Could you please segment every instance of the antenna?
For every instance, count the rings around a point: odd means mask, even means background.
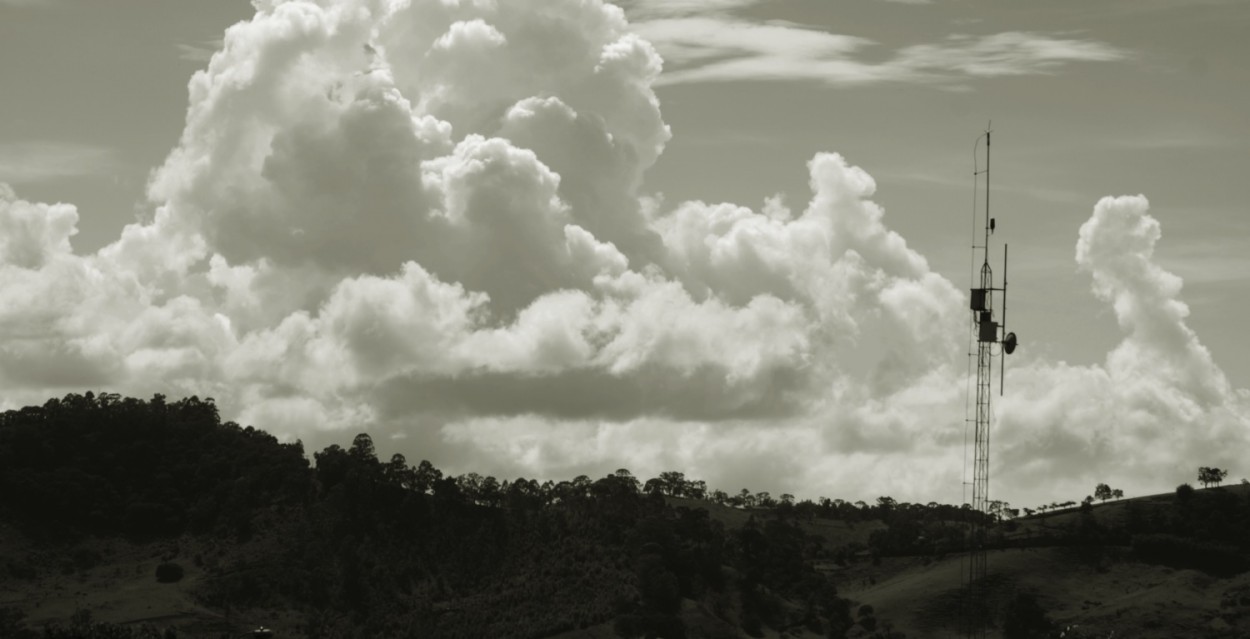
[[[985,578],[987,573],[986,543],[991,522],[989,491],[989,449],[992,414],[992,370],[995,353],[1000,359],[1000,396],[1004,393],[1005,371],[1005,355],[1013,353],[1018,343],[1015,334],[1006,331],[1006,295],[1007,247],[1004,243],[1003,283],[1001,287],[994,287],[992,268],[989,263],[989,239],[996,229],[996,220],[990,216],[990,163],[991,131],[988,127],[981,137],[985,137],[986,163],[983,171],[978,170],[974,143],[974,176],[985,175],[985,200],[984,243],[979,246],[973,243],[974,259],[977,248],[981,249],[983,258],[978,281],[974,280],[970,293],[970,305],[975,352],[968,352],[976,361],[974,416],[969,421],[975,422],[973,461],[973,494],[970,517],[968,569],[964,576],[966,586],[964,616],[968,637],[986,637],[989,621]],[[1002,315],[996,319],[994,292],[1002,292]]]

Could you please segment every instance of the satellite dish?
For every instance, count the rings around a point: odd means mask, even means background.
[[[1006,354],[1012,354],[1016,348],[1017,344],[1017,338],[1014,332],[1009,332],[1005,337],[1002,343]]]

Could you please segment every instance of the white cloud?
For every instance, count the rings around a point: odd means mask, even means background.
[[[658,17],[666,17],[728,13],[735,10],[761,4],[764,0],[626,0],[619,3],[630,14],[631,21],[636,22]]]
[[[76,234],[78,215],[75,207],[67,204],[48,205],[31,203],[19,200],[10,186],[0,182],[0,264],[29,269],[38,269],[56,256],[71,253],[70,236]]]
[[[884,64],[886,69],[896,69],[901,75],[914,74],[921,78],[928,74],[940,75],[953,74],[974,77],[990,77],[1047,73],[1069,62],[1114,61],[1127,57],[1125,52],[1107,44],[1095,41],[1070,39],[1026,32],[1004,32],[986,36],[951,35],[940,44],[915,45],[900,50],[894,61]]]
[[[866,38],[832,33],[819,28],[782,21],[762,23],[713,11],[705,14],[685,13],[666,14],[634,24],[634,29],[656,45],[669,65],[658,85],[749,80],[808,81],[837,85],[898,82],[956,85],[971,78],[1050,73],[1072,62],[1113,61],[1127,57],[1127,52],[1099,41],[1072,39],[1049,34],[1022,32],[1006,32],[982,36],[952,35],[939,42],[902,47],[882,61],[868,61],[869,55],[880,58],[880,45]]]
[[[1125,336],[1100,365],[1084,367],[1035,361],[1010,373],[1012,392],[1001,409],[1003,435],[996,440],[1006,444],[1001,463],[1002,473],[1016,482],[1061,478],[1058,483],[1071,491],[1087,490],[1101,476],[1123,477],[1143,491],[1163,491],[1191,478],[1197,465],[1233,466],[1235,451],[1244,448],[1250,429],[1250,394],[1232,387],[1185,320],[1189,309],[1180,299],[1181,279],[1154,263],[1153,251],[1162,234],[1159,222],[1148,214],[1148,202],[1141,196],[1101,199],[1078,235],[1076,263],[1092,276],[1094,296],[1111,305]]]
[[[811,200],[793,211],[774,199],[759,211],[729,203],[686,202],[670,206],[640,196],[637,187],[670,138],[654,92],[661,60],[614,7],[578,0],[490,3],[265,3],[253,19],[228,29],[220,52],[191,80],[188,119],[180,142],[151,178],[152,222],[127,226],[116,242],[89,256],[73,253],[74,207],[24,202],[8,188],[0,192],[0,373],[9,407],[87,386],[143,395],[158,392],[216,397],[226,416],[320,446],[365,428],[453,471],[544,476],[630,468],[645,475],[676,467],[721,486],[860,498],[883,494],[920,501],[957,499],[964,424],[966,297],[888,226],[872,177],[835,153],[820,153],[808,165]],[[995,441],[1002,451],[998,473],[1013,499],[1047,499],[1092,483],[1096,460],[1137,456],[1096,477],[1120,485],[1152,485],[1160,467],[1216,463],[1245,442],[1245,392],[1232,389],[1185,321],[1178,279],[1152,262],[1160,231],[1140,198],[1101,201],[1079,235],[1078,264],[1094,280],[1096,297],[1114,308],[1126,336],[1100,366],[1077,367],[1035,358],[1013,363]],[[1023,35],[991,40],[952,40],[910,63],[925,73],[995,74],[1014,68],[1044,70],[1067,54]],[[817,46],[834,58],[864,44],[817,33],[783,44],[793,26],[765,25],[763,52],[796,60]],[[712,65],[719,64],[695,47],[689,61]]]

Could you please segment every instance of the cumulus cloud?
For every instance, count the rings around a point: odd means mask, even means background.
[[[670,136],[654,92],[661,58],[612,5],[574,0],[511,2],[271,0],[225,33],[221,47],[190,80],[188,117],[181,139],[149,181],[152,220],[127,226],[115,242],[90,255],[74,253],[75,207],[25,202],[6,186],[0,195],[0,371],[12,406],[87,387],[128,393],[214,396],[227,416],[318,447],[367,429],[413,459],[428,458],[452,471],[547,477],[628,467],[645,476],[676,467],[727,489],[746,487],[811,495],[951,500],[959,493],[964,425],[966,296],[889,228],[871,176],[836,153],[819,153],[807,166],[812,197],[801,210],[772,201],[759,211],[727,202],[686,202],[664,208],[639,189]],[[1161,440],[1215,463],[1220,442],[1244,436],[1244,396],[1231,388],[1185,321],[1179,280],[1150,261],[1161,231],[1141,198],[1101,201],[1079,235],[1077,264],[1093,278],[1095,297],[1113,306],[1126,336],[1101,366],[1079,367],[1033,359],[1011,370],[1012,394],[1000,405],[1003,476],[1029,479],[1056,473],[1089,484],[1085,463]],[[1181,463],[1168,447],[1124,464],[1122,484],[1152,476],[1156,463]],[[724,12],[746,3],[716,2]]]
[[[1224,467],[1234,463],[1233,451],[1244,447],[1250,434],[1250,414],[1246,391],[1233,389],[1187,322],[1188,308],[1180,298],[1182,279],[1153,263],[1153,251],[1162,234],[1160,222],[1149,214],[1145,196],[1103,197],[1079,232],[1075,262],[1092,277],[1092,293],[1112,307],[1124,337],[1100,365],[1086,367],[1037,361],[1012,373],[1013,392],[1003,403],[1001,411],[1004,447],[1002,473],[1018,482],[1060,477],[1076,491],[1108,473],[1131,479],[1142,490],[1164,491],[1190,475],[1199,463]]]

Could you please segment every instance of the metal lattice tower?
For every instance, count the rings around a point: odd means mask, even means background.
[[[974,170],[974,176],[985,175],[985,203],[983,244],[972,246],[974,253],[981,249],[983,258],[979,273],[979,281],[975,278],[970,292],[971,330],[976,346],[975,354],[976,362],[975,395],[970,422],[974,423],[972,474],[972,495],[968,544],[969,560],[963,575],[965,588],[964,621],[967,637],[985,637],[989,621],[985,579],[987,572],[986,545],[990,526],[989,473],[990,429],[993,416],[991,387],[994,355],[1001,357],[1014,351],[1017,337],[1005,330],[1007,248],[1004,243],[1004,279],[1001,287],[994,287],[993,272],[989,264],[989,239],[995,228],[994,218],[990,217],[989,188],[990,130],[983,134],[986,142],[986,162],[984,171]],[[1002,316],[997,316],[995,310],[995,292],[1002,292]],[[1000,364],[1000,394],[1004,368]],[[974,229],[976,225],[976,211],[974,205]]]
[[[969,558],[965,580],[967,589],[966,618],[968,637],[986,637],[985,599],[980,589],[987,574],[986,538],[988,533],[986,523],[989,507],[989,452],[992,405],[991,381],[993,357],[992,342],[981,340],[981,313],[993,314],[991,310],[974,310],[974,328],[977,332],[974,419],[974,437],[972,471],[972,508],[969,535]],[[992,271],[987,263],[983,263],[980,275],[980,289],[985,291],[985,308],[992,309]]]

